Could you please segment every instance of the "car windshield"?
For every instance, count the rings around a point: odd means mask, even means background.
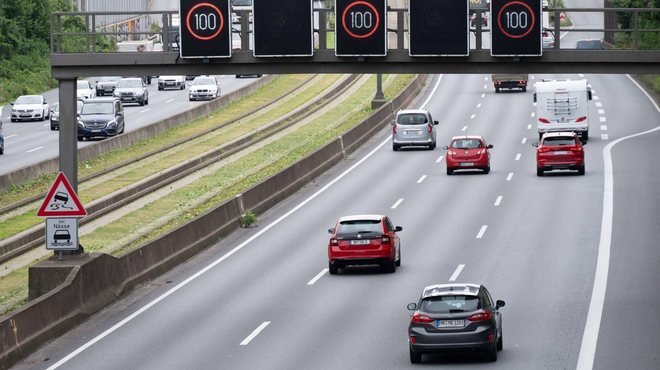
[[[35,97],[21,96],[23,97],[19,97],[15,102],[15,104],[41,104],[41,98],[39,97]]]
[[[460,140],[456,140],[452,143],[451,147],[455,149],[475,149],[480,148],[483,146],[480,140],[476,139],[458,139]]]
[[[438,296],[425,298],[420,305],[420,310],[429,313],[439,313],[462,312],[471,312],[480,309],[479,300],[476,296],[457,295],[453,296]]]
[[[428,121],[427,118],[425,114],[402,114],[397,117],[397,123],[405,125],[421,125],[429,122]]]
[[[138,88],[142,87],[142,81],[137,79],[135,80],[120,80],[117,85],[117,88]]]
[[[342,235],[362,233],[382,233],[383,229],[380,220],[357,220],[355,221],[346,221],[340,222],[339,227],[337,231],[337,235]]]
[[[113,102],[88,102],[83,105],[81,113],[82,115],[101,114],[113,114]]]
[[[115,82],[120,80],[121,78],[122,77],[114,76],[110,76],[108,77],[101,77],[99,80],[99,82]]]
[[[82,89],[89,89],[89,85],[88,81],[77,81],[77,89],[81,90]]]
[[[203,79],[195,79],[192,84],[193,85],[214,85],[216,84],[214,79],[210,78],[207,78]]]
[[[573,137],[546,137],[544,140],[543,144],[546,145],[575,145],[575,138]]]

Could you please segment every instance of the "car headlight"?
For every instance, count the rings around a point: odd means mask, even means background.
[[[114,91],[113,95],[116,97],[120,96],[119,95],[119,92],[118,91]]]
[[[112,126],[116,124],[116,119],[114,119],[108,122],[108,126]]]
[[[18,113],[17,112],[17,110],[15,109],[11,109],[11,113],[14,114]]]
[[[142,91],[136,91],[135,94],[136,96],[140,96],[144,94],[144,92]]]
[[[82,121],[78,120],[77,123],[79,127],[84,128],[84,125]]]

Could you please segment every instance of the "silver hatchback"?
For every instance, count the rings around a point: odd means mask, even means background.
[[[396,120],[390,123],[393,127],[392,146],[394,151],[398,151],[401,147],[408,146],[424,146],[431,150],[435,149],[436,145],[436,130],[435,126],[439,121],[433,121],[430,112],[424,109],[416,109],[414,110],[402,110],[397,113]]]

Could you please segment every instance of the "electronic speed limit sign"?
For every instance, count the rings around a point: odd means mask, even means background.
[[[336,0],[335,43],[336,56],[386,56],[386,38],[387,34],[386,25],[386,0]]]
[[[491,56],[540,56],[542,52],[542,0],[491,0]]]
[[[231,56],[231,15],[229,11],[229,0],[180,0],[180,54],[182,58],[227,58]]]

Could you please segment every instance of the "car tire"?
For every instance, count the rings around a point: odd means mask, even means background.
[[[0,147],[0,155],[3,155],[4,153],[4,148],[2,147]]]
[[[400,147],[396,145],[393,145],[393,151],[399,151]]]
[[[578,175],[585,175],[585,164],[582,165],[582,166],[578,168]]]
[[[486,167],[483,169],[484,173],[485,174],[489,174],[490,170],[490,166]]]
[[[238,74],[234,76],[237,78],[241,78],[241,75]]]
[[[145,104],[145,99],[144,99],[140,101],[139,104],[140,106],[144,106]]]
[[[56,129],[54,125],[50,125],[50,127],[51,131],[57,130]]]
[[[147,96],[145,103],[145,105],[148,105],[149,103],[149,99]]]
[[[497,351],[502,351],[503,349],[503,339],[501,335],[500,335],[499,339],[497,343]]]
[[[159,86],[158,89],[158,91],[162,91],[163,89],[163,87]]]
[[[11,123],[12,122],[16,122],[17,121],[13,118],[10,118]]]
[[[414,364],[417,364],[422,362],[422,354],[413,352],[412,348],[409,348],[410,356],[410,362]]]
[[[490,362],[496,362],[497,360],[498,351],[497,350],[497,344],[494,343],[492,349],[488,351],[486,355],[486,359]]]
[[[336,275],[338,272],[338,266],[329,262],[329,274],[334,275]]]
[[[394,258],[393,260],[382,265],[382,268],[388,273],[394,273],[396,270],[396,262]]]
[[[527,87],[522,87],[522,91],[525,92],[527,91]]]
[[[588,131],[581,133],[581,138],[583,141],[587,141],[589,137],[589,135]]]
[[[396,260],[395,265],[397,267],[401,266],[401,251],[399,251],[399,258],[400,259]]]
[[[193,99],[191,98],[189,98],[189,101],[193,101]]]
[[[80,143],[81,142],[84,140],[84,137],[78,136],[77,139]]]
[[[495,87],[495,92],[498,93],[500,92],[500,89],[497,87]]]
[[[543,169],[539,168],[537,168],[537,176],[542,177],[544,176],[544,172]]]
[[[453,174],[453,170],[451,168],[447,168],[447,175],[451,175]]]
[[[185,83],[183,83],[180,88],[180,90],[184,90],[186,86],[185,87]]]

